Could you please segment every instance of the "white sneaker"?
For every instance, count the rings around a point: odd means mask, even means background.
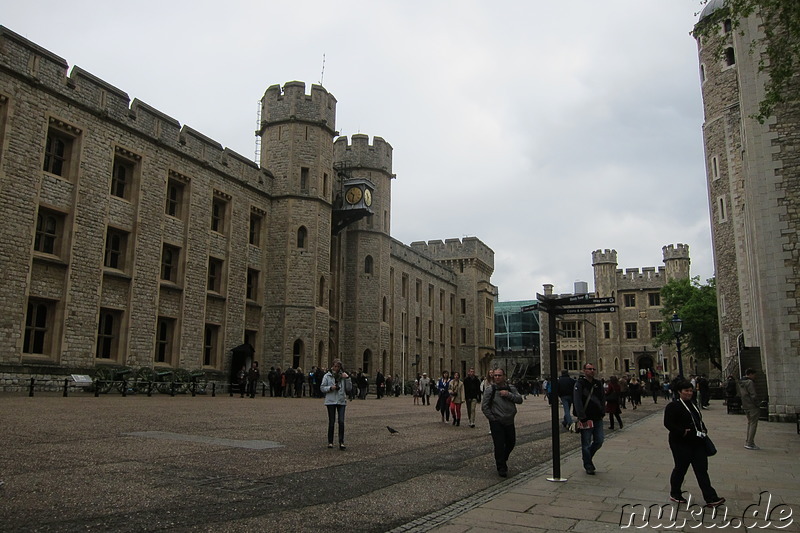
[[[745,445],[744,448],[750,450],[760,450],[761,448],[756,445]]]

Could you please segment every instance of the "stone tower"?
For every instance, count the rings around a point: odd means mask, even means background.
[[[678,279],[684,279],[689,278],[690,269],[689,246],[687,245],[678,243],[677,245],[669,245],[662,247],[663,259],[666,269],[666,281],[669,282]]]
[[[351,367],[362,368],[371,373],[389,367],[389,323],[388,316],[391,272],[390,261],[391,246],[390,229],[391,181],[394,177],[392,173],[392,146],[379,137],[374,137],[372,145],[367,135],[358,134],[351,136],[351,142],[345,137],[338,138],[334,144],[334,154],[335,166],[343,179],[367,179],[374,187],[369,207],[374,214],[363,218],[352,224],[334,239],[335,263],[342,264],[341,279],[334,279],[334,285],[340,288],[342,321],[350,326],[346,333],[337,327],[342,352],[346,359],[353,357]],[[334,276],[338,276],[337,269],[333,268]],[[372,353],[375,348],[381,353]]]
[[[265,276],[266,305],[264,312],[269,344],[265,347],[264,364],[284,367],[288,364],[306,369],[322,360],[328,347],[329,321],[329,292],[331,272],[331,221],[333,181],[333,145],[336,99],[321,86],[312,85],[310,95],[306,94],[304,82],[288,82],[281,88],[277,85],[269,86],[262,99],[261,146],[261,167],[270,173],[271,210],[267,224],[268,239],[271,244],[269,269],[261,274]]]
[[[594,270],[595,290],[598,297],[604,297],[615,296],[616,286],[617,254],[616,250],[605,249],[592,252],[592,265]]]
[[[726,374],[736,373],[749,366],[757,369],[762,365],[769,391],[760,391],[763,396],[769,395],[769,419],[793,420],[800,405],[800,391],[785,377],[796,365],[800,346],[797,266],[800,262],[797,236],[800,231],[800,159],[798,155],[800,112],[800,75],[795,72],[785,92],[786,101],[775,106],[770,117],[761,123],[755,118],[770,75],[770,62],[766,56],[765,25],[772,23],[757,12],[740,21],[732,20],[723,0],[710,0],[702,12],[693,33],[697,39],[704,112],[703,130],[720,323],[720,344],[727,363]],[[782,28],[770,27],[780,34]]]

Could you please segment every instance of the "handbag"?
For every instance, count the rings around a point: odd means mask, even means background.
[[[707,435],[703,439],[706,452],[708,457],[714,456],[718,452],[712,440]]]
[[[589,429],[593,429],[594,425],[594,421],[590,419],[589,419],[585,421],[587,422],[582,422],[579,420],[576,425],[576,429],[579,430]]]

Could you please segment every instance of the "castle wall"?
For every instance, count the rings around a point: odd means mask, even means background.
[[[67,61],[0,26],[0,201],[5,223],[0,230],[0,256],[6,279],[0,287],[0,334],[10,341],[0,347],[0,389],[19,388],[21,376],[56,377],[71,373],[92,373],[100,365],[202,369],[223,381],[231,371],[230,349],[248,340],[262,366],[326,365],[337,355],[352,369],[368,351],[370,369],[413,378],[410,354],[419,354],[431,372],[477,360],[476,325],[483,321],[456,314],[457,294],[470,298],[469,312],[481,312],[476,295],[491,293],[492,251],[478,241],[452,241],[449,265],[391,239],[390,233],[392,147],[379,137],[359,135],[334,141],[336,100],[323,87],[294,82],[268,88],[262,100],[260,166],[241,155],[77,67],[67,75]],[[342,188],[341,162],[349,166],[353,176],[375,184],[373,214],[332,236],[333,201]],[[425,295],[417,302],[414,287],[402,292],[402,277],[419,282]],[[403,335],[401,316],[421,326]],[[469,343],[458,340],[456,322],[468,330]],[[374,258],[372,274],[364,271],[366,254]],[[466,273],[453,271],[456,258],[467,265]]]

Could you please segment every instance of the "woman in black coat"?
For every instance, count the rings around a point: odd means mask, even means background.
[[[708,457],[704,437],[707,431],[698,408],[691,400],[693,395],[693,388],[691,383],[685,380],[680,380],[675,383],[674,390],[678,391],[678,398],[666,406],[664,413],[664,425],[669,431],[669,443],[675,465],[670,477],[670,500],[679,503],[684,503],[688,500],[683,497],[681,487],[689,467],[691,465],[707,506],[715,507],[725,502],[724,498],[719,497],[712,485],[708,473]]]

